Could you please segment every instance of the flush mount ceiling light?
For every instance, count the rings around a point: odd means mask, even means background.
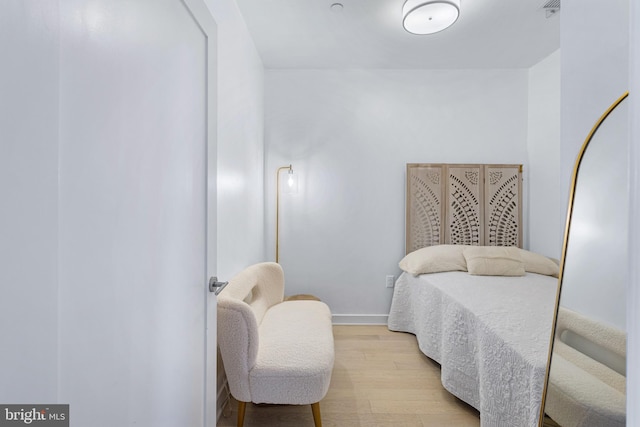
[[[459,14],[460,0],[406,0],[403,7],[403,26],[407,32],[420,35],[431,34],[444,30],[453,24],[458,18]]]

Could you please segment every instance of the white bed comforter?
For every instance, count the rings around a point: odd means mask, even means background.
[[[465,272],[446,272],[414,276],[404,272],[396,282],[388,325],[390,330],[409,332],[416,335],[420,349],[424,354],[441,364],[441,382],[447,390],[480,411],[481,426],[520,427],[537,425],[545,373],[558,278],[529,273],[522,277],[472,276]]]

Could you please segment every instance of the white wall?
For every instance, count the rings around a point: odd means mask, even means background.
[[[529,69],[528,106],[528,133],[527,148],[529,163],[529,179],[525,182],[529,196],[528,211],[529,239],[529,250],[559,259],[561,254],[566,208],[560,205],[560,83],[560,51],[558,50],[534,66]]]
[[[57,161],[58,139],[58,49],[59,36],[57,3],[46,0],[9,0],[0,2],[0,50],[3,56],[0,72],[0,286],[2,293],[0,300],[0,335],[3,341],[0,356],[0,403],[57,402],[58,330],[58,265],[58,204]]]
[[[640,120],[630,120],[630,205],[629,218],[630,230],[629,237],[630,245],[629,282],[627,288],[627,359],[633,361],[640,361],[640,226],[636,220],[640,215],[640,151]],[[630,112],[629,117],[636,118],[640,113],[640,107],[637,94],[640,94],[640,79],[632,77],[640,75],[640,8],[637,2],[630,2],[631,11],[630,44],[630,106]],[[640,426],[640,408],[637,404],[640,400],[640,363],[628,363],[627,368],[627,426]]]
[[[566,0],[562,2],[561,45],[561,173],[561,185],[562,205],[566,207],[572,169],[578,152],[593,125],[607,107],[629,88],[628,72],[629,20],[629,0],[612,0],[606,4],[606,10],[603,10],[603,3],[596,0]]]
[[[410,162],[485,163],[523,163],[527,172],[527,104],[528,70],[440,70],[436,71],[404,70],[267,70],[265,80],[265,118],[267,220],[268,242],[274,243],[275,168],[292,163],[299,176],[299,193],[281,199],[280,261],[285,270],[287,294],[312,293],[328,303],[335,315],[378,315],[356,320],[385,322],[393,289],[385,289],[385,275],[399,275],[398,261],[404,256],[405,192],[405,165]]]
[[[222,280],[228,280],[250,264],[265,260],[264,229],[264,155],[263,132],[264,111],[263,92],[263,65],[234,0],[206,0],[208,5],[218,25],[218,218],[218,277]]]

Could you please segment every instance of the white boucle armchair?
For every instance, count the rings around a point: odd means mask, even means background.
[[[239,402],[237,427],[243,426],[246,402],[276,404],[311,405],[315,426],[321,427],[319,402],[328,392],[334,361],[334,348],[330,310],[327,305],[319,301],[307,300],[283,301],[284,291],[284,274],[279,264],[268,262],[248,267],[229,281],[229,285],[218,295],[218,342],[232,396]]]

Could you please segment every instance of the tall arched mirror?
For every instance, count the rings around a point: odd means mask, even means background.
[[[595,125],[582,147],[574,168],[564,241],[555,323],[540,421],[541,426],[625,427],[626,419],[626,355],[625,292],[627,277],[628,181],[627,152],[628,136],[627,125],[628,121],[627,92],[609,107]]]

